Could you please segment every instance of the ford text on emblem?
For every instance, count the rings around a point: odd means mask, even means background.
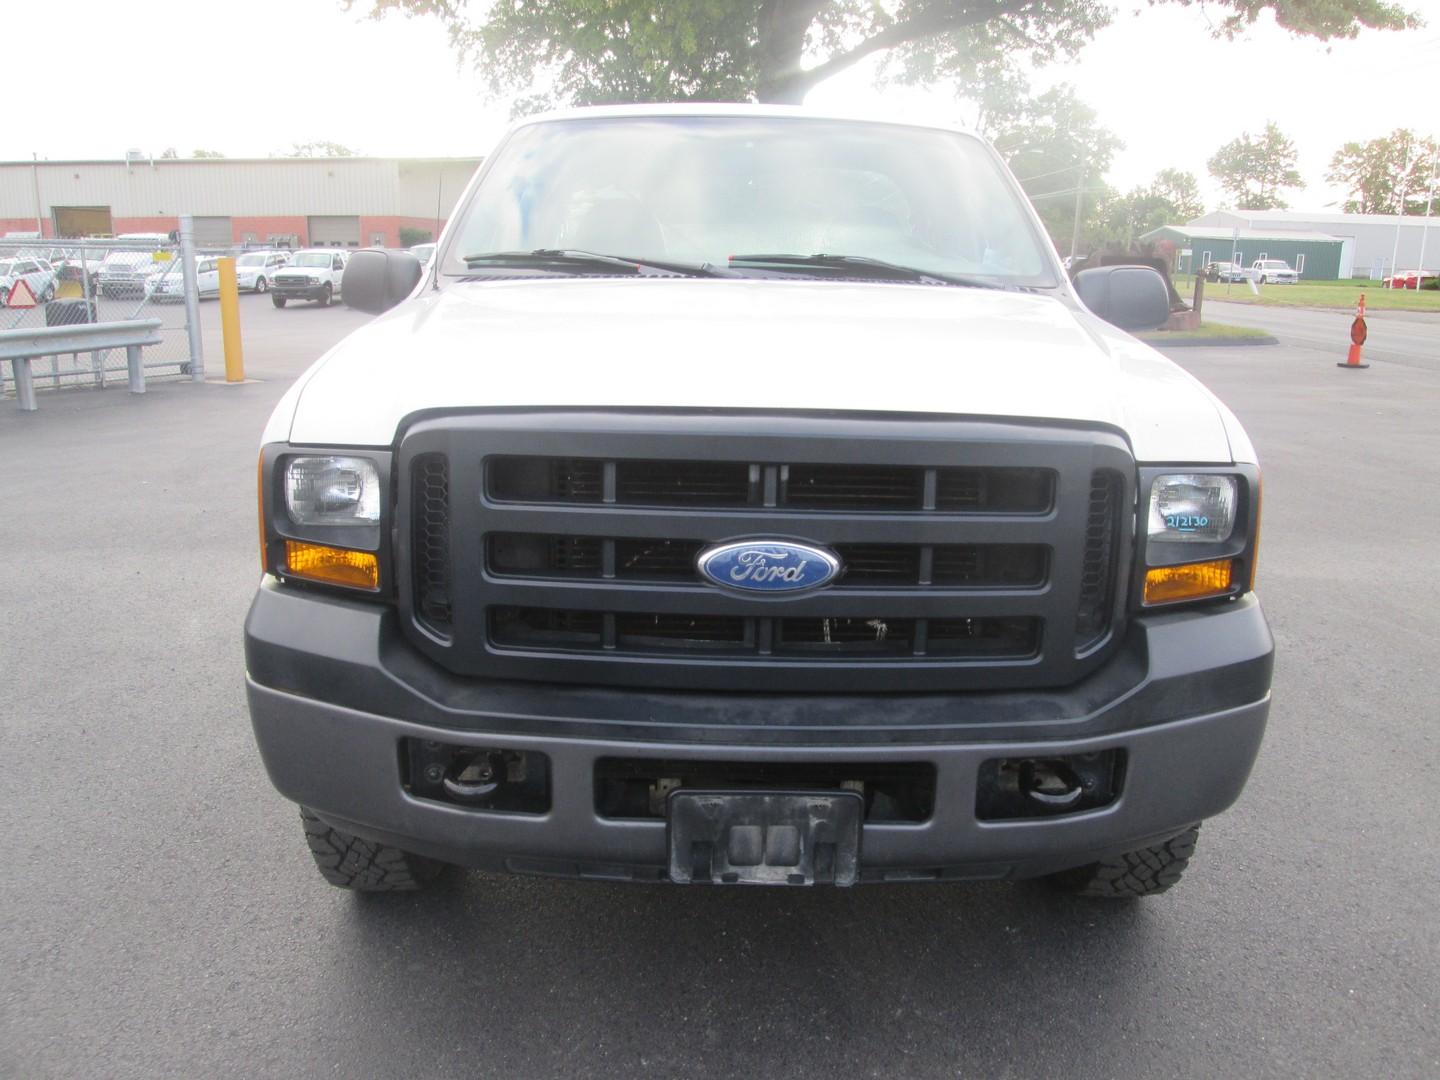
[[[702,576],[715,584],[744,591],[770,593],[794,592],[816,588],[833,580],[840,573],[841,563],[835,555],[819,547],[779,540],[751,540],[724,544],[704,550],[698,557],[697,566]]]

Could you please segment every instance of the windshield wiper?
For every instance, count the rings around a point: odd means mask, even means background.
[[[839,271],[841,276],[918,282],[988,289],[1007,289],[1011,287],[982,278],[930,271],[863,256],[823,253],[808,255],[781,253],[761,253],[729,256],[730,266],[740,265],[782,271],[815,269]]]
[[[466,255],[462,258],[468,269],[503,268],[532,269],[574,273],[613,273],[618,271],[639,275],[648,270],[693,277],[727,276],[723,270],[706,263],[694,264],[670,262],[645,258],[641,259],[572,249],[542,249],[524,251],[504,251]]]

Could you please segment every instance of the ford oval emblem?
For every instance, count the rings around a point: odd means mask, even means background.
[[[841,572],[841,562],[834,554],[824,549],[806,544],[777,540],[749,540],[728,543],[706,549],[698,556],[697,567],[703,577],[719,586],[757,593],[791,593],[817,588],[830,582]]]

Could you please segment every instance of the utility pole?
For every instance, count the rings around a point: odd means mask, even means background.
[[[1074,214],[1074,221],[1070,254],[1072,267],[1077,255],[1081,228],[1081,217],[1084,186],[1086,178],[1083,163],[1079,168],[1078,173]]]

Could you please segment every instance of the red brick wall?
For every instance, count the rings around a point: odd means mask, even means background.
[[[360,217],[361,231],[361,246],[369,246],[374,236],[384,233],[384,247],[400,247],[399,230],[403,227],[417,228],[431,233],[431,240],[438,239],[439,227],[443,227],[443,221],[437,222],[434,218],[388,215],[390,216],[364,216]]]
[[[36,231],[36,222],[34,217],[27,218],[0,218],[0,237],[9,232],[19,232],[32,233]],[[48,237],[53,235],[53,222],[48,219],[41,219],[42,235]]]

